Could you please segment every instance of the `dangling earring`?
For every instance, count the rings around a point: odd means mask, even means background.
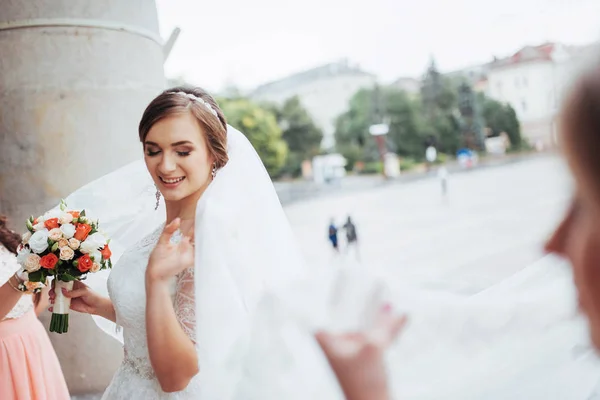
[[[212,164],[214,165],[213,166],[211,174],[212,175],[212,179],[214,180],[216,176],[217,170],[216,162]]]
[[[156,194],[155,192],[156,201],[155,210],[157,210],[159,206],[161,194],[157,186],[156,189]]]

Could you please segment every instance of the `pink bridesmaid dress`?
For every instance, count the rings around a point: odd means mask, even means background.
[[[23,295],[16,305],[0,322],[0,400],[69,400],[70,396],[58,359],[45,329],[36,316],[31,295]],[[20,268],[15,256],[0,243],[0,287]]]

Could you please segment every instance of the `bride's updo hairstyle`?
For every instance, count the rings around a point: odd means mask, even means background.
[[[224,115],[214,98],[201,88],[175,87],[164,91],[149,104],[144,112],[139,125],[139,139],[143,143],[153,125],[162,119],[174,115],[189,112],[197,119],[205,135],[209,154],[213,157],[217,169],[223,167],[228,162],[227,145],[227,123]]]

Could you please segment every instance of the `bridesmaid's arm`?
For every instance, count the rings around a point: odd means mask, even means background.
[[[10,312],[17,303],[21,297],[24,293],[15,289],[19,283],[14,275],[9,278],[9,279],[4,285],[0,286],[0,321]]]
[[[49,304],[48,292],[49,294],[49,287],[45,286],[40,293],[34,294],[33,296],[33,300],[35,307],[35,312],[38,317],[48,306]]]
[[[164,392],[173,392],[180,391],[186,388],[190,381],[199,371],[197,354],[194,343],[184,330],[177,316],[170,293],[168,281],[155,278],[150,274],[146,275],[146,323],[148,346],[151,363],[157,378]]]

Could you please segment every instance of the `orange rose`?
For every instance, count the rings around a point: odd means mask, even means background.
[[[77,267],[80,272],[84,273],[88,271],[89,271],[93,264],[92,260],[88,254],[86,254],[78,259],[78,263]]]
[[[54,229],[59,227],[59,219],[57,218],[53,218],[46,220],[44,223],[45,227],[49,230]]]
[[[80,241],[84,241],[87,237],[92,229],[91,225],[87,224],[77,224],[76,226],[76,230],[74,236],[74,238]]]
[[[80,214],[80,212],[78,211],[70,211],[67,213],[72,215],[74,219],[77,218],[79,218]]]
[[[53,269],[56,265],[58,261],[58,257],[55,254],[51,253],[44,256],[40,259],[39,263],[43,268],[48,269]]]
[[[110,249],[109,248],[108,244],[106,245],[105,245],[103,249],[100,250],[103,260],[108,260],[112,255],[112,253]]]

